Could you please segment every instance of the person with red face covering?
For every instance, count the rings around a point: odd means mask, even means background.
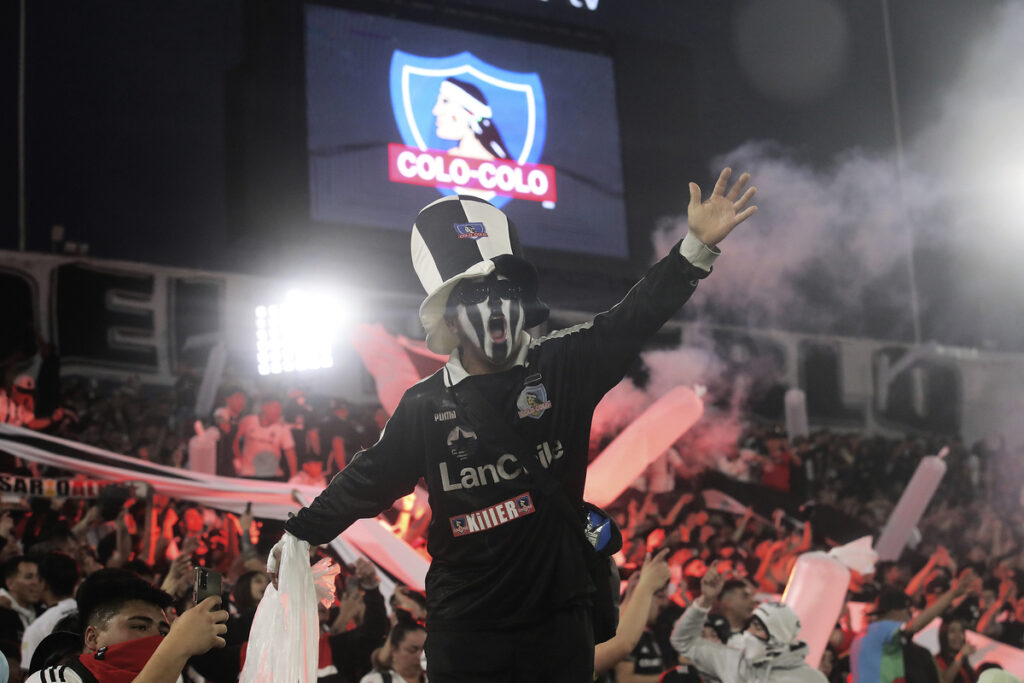
[[[164,611],[172,602],[172,597],[129,572],[115,569],[104,569],[90,575],[79,589],[76,598],[83,631],[83,653],[66,665],[51,666],[32,673],[25,683],[48,683],[55,681],[70,683],[175,683],[191,657],[202,654],[215,647],[223,647],[228,613],[219,609],[220,597],[211,597],[185,612],[170,627]]]

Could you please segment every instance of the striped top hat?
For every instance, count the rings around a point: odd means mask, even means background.
[[[412,230],[411,251],[413,266],[427,294],[420,307],[420,319],[427,334],[426,341],[428,348],[437,353],[451,353],[458,345],[458,338],[447,329],[444,320],[448,299],[455,285],[463,280],[498,273],[514,281],[522,287],[525,328],[534,327],[548,318],[548,307],[537,298],[537,274],[535,269],[524,257],[514,223],[501,211],[483,199],[466,195],[454,195],[440,198],[420,211]]]

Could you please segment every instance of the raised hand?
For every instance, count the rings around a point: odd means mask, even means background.
[[[955,587],[950,591],[955,599],[973,592],[980,592],[981,586],[981,579],[968,570],[961,576],[959,580],[955,582]]]
[[[1014,599],[1017,591],[1015,581],[1006,579],[1001,582],[999,591],[998,602],[1001,604]]]
[[[647,553],[644,563],[639,573],[639,585],[647,589],[652,593],[664,587],[669,581],[671,577],[671,572],[667,560],[669,549],[665,548],[658,552],[656,556],[652,558],[650,553]]]
[[[202,654],[213,648],[225,647],[225,641],[223,637],[227,629],[228,612],[219,609],[221,598],[217,596],[210,596],[175,619],[167,636],[167,641],[183,654],[187,656],[193,656]]]
[[[252,538],[253,524],[255,519],[250,507],[247,507],[238,521],[239,534],[242,538],[251,542]]]
[[[756,187],[751,187],[743,191],[751,177],[746,173],[742,174],[731,188],[727,188],[732,171],[727,167],[721,173],[709,198],[702,202],[700,187],[695,183],[689,182],[690,200],[687,212],[689,229],[701,242],[710,247],[717,245],[739,224],[757,211],[757,207],[749,204],[756,192]]]
[[[725,577],[719,574],[714,566],[707,569],[704,576],[701,581],[701,596],[700,600],[703,607],[710,608],[721,591],[725,581]]]
[[[361,588],[365,590],[371,590],[379,586],[380,580],[375,567],[370,561],[362,557],[356,559],[355,570],[355,575]]]
[[[161,586],[162,590],[175,597],[179,597],[185,594],[191,586],[191,577],[192,573],[191,560],[191,555],[182,553],[171,562],[168,572]]]

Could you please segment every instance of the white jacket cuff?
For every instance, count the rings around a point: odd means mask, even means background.
[[[709,272],[714,262],[722,252],[716,247],[709,247],[701,242],[694,234],[688,231],[679,248],[680,254],[691,264],[696,267]]]

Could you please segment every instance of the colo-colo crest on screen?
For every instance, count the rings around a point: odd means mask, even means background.
[[[547,117],[545,96],[539,74],[508,71],[486,63],[469,52],[438,58],[417,56],[397,50],[393,53],[390,68],[390,89],[394,116],[403,144],[388,144],[390,181],[435,187],[443,194],[476,194],[500,207],[515,198],[541,202],[552,207],[557,199],[554,167],[539,163],[545,143]]]

